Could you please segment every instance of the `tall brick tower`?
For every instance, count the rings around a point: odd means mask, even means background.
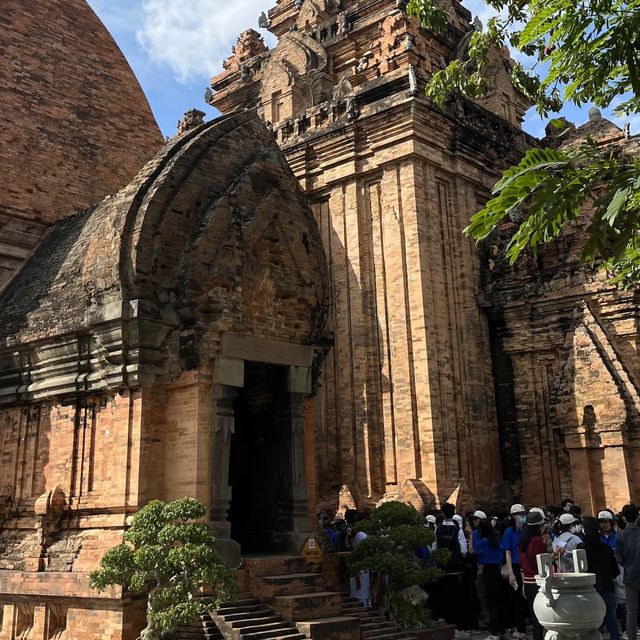
[[[525,141],[520,124],[528,103],[508,82],[509,55],[496,53],[491,70],[494,90],[481,104],[455,98],[445,109],[438,108],[423,96],[427,78],[451,59],[464,57],[473,26],[470,13],[456,0],[450,0],[448,31],[442,37],[423,29],[392,0],[282,0],[260,20],[279,40],[271,51],[253,29],[242,34],[222,73],[213,78],[209,102],[224,113],[253,107],[271,127],[292,168],[311,201],[323,238],[330,271],[332,302],[330,322],[336,340],[328,355],[314,414],[316,499],[335,499],[344,484],[357,502],[396,495],[421,505],[467,495],[488,499],[503,479],[488,323],[479,300],[480,264],[476,248],[461,232],[486,197],[499,169]]]
[[[146,161],[160,149],[164,141],[139,83],[112,37],[85,0],[4,0],[0,8],[0,161],[2,167],[0,186],[0,291],[16,273],[54,223],[64,217],[95,204],[130,181]]]

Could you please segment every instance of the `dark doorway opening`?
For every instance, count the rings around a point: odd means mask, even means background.
[[[234,434],[231,440],[229,482],[232,491],[229,513],[232,539],[240,543],[243,555],[277,552],[278,531],[284,528],[279,508],[282,497],[281,476],[280,472],[282,449],[288,438],[286,419],[287,413],[285,387],[287,367],[245,362],[245,386],[239,390],[234,405]]]

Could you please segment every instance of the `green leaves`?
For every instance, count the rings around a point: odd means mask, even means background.
[[[383,504],[365,520],[358,523],[358,529],[367,532],[369,537],[358,545],[347,561],[350,574],[355,575],[360,571],[374,571],[387,577],[386,585],[387,589],[385,597],[391,614],[402,617],[395,623],[414,625],[418,623],[411,621],[411,616],[406,616],[399,610],[395,612],[391,605],[398,590],[414,585],[423,586],[437,580],[444,574],[440,568],[449,560],[448,552],[433,555],[437,565],[430,567],[422,566],[415,557],[415,550],[430,546],[435,540],[434,532],[424,526],[424,517],[411,506],[397,501],[392,501]]]
[[[606,210],[602,216],[602,219],[612,227],[615,227],[616,221],[620,213],[624,211],[631,192],[631,188],[628,186],[617,190],[607,206]]]
[[[424,523],[424,519],[412,506],[396,501],[390,501],[383,504],[379,507],[365,520],[358,522],[355,528],[358,531],[363,531],[371,535],[385,533],[391,529],[403,525],[409,525],[421,527]]]
[[[128,589],[135,572],[135,568],[134,551],[127,545],[121,544],[107,551],[101,562],[101,570],[91,573],[90,578],[90,584],[92,588],[101,591],[105,590],[108,586],[120,585]]]
[[[445,33],[447,28],[447,16],[446,12],[442,10],[434,0],[410,0],[406,8],[407,14],[418,18],[421,24],[426,28],[438,34]]]
[[[460,93],[476,100],[492,89],[487,79],[496,67],[504,44],[509,43],[520,55],[517,62],[502,60],[511,70],[512,84],[544,114],[560,110],[567,101],[579,106],[591,102],[600,107],[616,106],[617,114],[636,113],[640,107],[640,0],[486,0],[496,11],[496,17],[489,20],[486,33],[474,32],[469,36],[466,48],[444,68],[433,74],[426,88],[427,95],[441,106],[451,94]],[[506,252],[511,264],[528,248],[535,254],[539,245],[557,238],[566,226],[586,217],[583,225],[587,237],[581,259],[592,263],[603,262],[620,286],[629,286],[640,272],[637,234],[639,226],[640,181],[636,181],[637,161],[618,157],[601,157],[594,142],[565,153],[550,149],[529,151],[517,166],[507,171],[494,190],[492,199],[471,220],[466,233],[478,239],[486,238],[506,219],[512,218],[518,225]],[[441,18],[434,0],[411,0],[410,10],[428,29],[442,30]]]
[[[191,498],[183,498],[172,502],[152,501],[140,510],[133,518],[131,526],[124,535],[125,543],[117,546],[108,551],[100,562],[100,569],[90,574],[90,584],[94,589],[103,590],[109,586],[119,585],[130,591],[149,590],[148,626],[143,635],[146,640],[158,640],[163,630],[173,630],[177,625],[190,623],[209,606],[215,606],[234,597],[235,584],[231,571],[223,565],[214,547],[215,537],[208,524],[193,521],[206,516],[205,506]],[[207,600],[193,598],[203,586],[213,587],[215,595]]]
[[[544,198],[557,198],[560,186],[557,182],[559,178],[568,176],[570,165],[570,159],[567,154],[558,150],[549,149],[532,149],[527,152],[518,165],[507,170],[491,192],[495,197],[488,202],[485,208],[473,216],[469,225],[465,230],[465,234],[481,240],[487,237],[504,219],[517,212],[526,204],[530,207],[532,197],[544,189]],[[516,233],[508,250],[509,259],[515,260],[522,251],[522,237]],[[549,229],[554,230],[557,226],[557,212],[550,214],[543,234],[546,238],[549,234]],[[548,202],[540,202],[542,210],[548,209]],[[534,229],[527,237],[528,242],[533,241]]]
[[[527,248],[535,255],[540,244],[549,242],[560,235],[566,225],[582,219],[586,237],[580,259],[593,264],[603,260],[615,278],[615,282],[623,286],[630,286],[640,271],[637,235],[640,224],[640,162],[602,153],[592,141],[568,151],[549,149],[534,149],[529,151],[518,165],[507,170],[492,192],[494,196],[481,211],[474,215],[464,234],[480,240],[486,238],[509,216],[517,220],[518,226],[507,247],[506,256],[513,265]]]

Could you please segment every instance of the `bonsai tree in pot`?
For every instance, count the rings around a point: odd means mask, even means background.
[[[404,629],[423,629],[433,624],[427,604],[428,597],[422,588],[439,580],[444,574],[443,568],[449,559],[450,551],[443,549],[429,553],[429,562],[419,561],[416,555],[417,550],[430,547],[435,539],[434,532],[425,527],[425,518],[411,506],[397,501],[392,501],[383,504],[366,519],[357,523],[353,529],[366,533],[368,537],[355,548],[348,561],[349,573],[354,577],[361,571],[375,572],[379,577],[380,601],[381,613],[390,617],[397,626]]]
[[[168,636],[180,625],[192,623],[211,606],[216,606],[235,597],[235,582],[232,572],[223,564],[214,548],[215,536],[208,524],[197,522],[206,515],[206,508],[193,498],[183,498],[167,503],[157,500],[150,502],[135,515],[131,525],[124,535],[124,543],[111,548],[101,560],[99,569],[90,574],[91,586],[99,591],[117,585],[134,592],[147,590],[147,626],[141,633],[140,640],[159,640]],[[195,597],[202,588],[212,589],[212,597]]]

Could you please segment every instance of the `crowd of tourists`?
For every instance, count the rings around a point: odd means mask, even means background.
[[[435,540],[429,549],[416,549],[416,560],[428,567],[437,548],[448,549],[449,557],[442,579],[426,587],[432,616],[455,626],[458,640],[487,633],[486,640],[526,640],[528,624],[532,626],[533,640],[543,640],[544,632],[536,617],[533,604],[539,588],[536,582],[538,554],[551,554],[555,572],[573,572],[573,551],[580,548],[586,551],[588,570],[596,575],[596,589],[606,603],[606,615],[603,628],[612,640],[636,640],[640,615],[640,545],[639,508],[632,504],[626,505],[619,514],[608,508],[601,509],[595,517],[583,516],[580,506],[567,497],[559,506],[525,508],[521,503],[511,506],[509,515],[504,518],[478,510],[460,516],[452,504],[443,504],[439,512],[427,515],[424,526],[433,530]],[[327,546],[336,551],[350,551],[366,538],[365,534],[350,535],[353,524],[363,516],[352,510],[342,519],[333,520],[326,514],[321,514],[319,524]],[[367,606],[371,605],[368,572],[351,579],[351,594]]]
[[[433,528],[436,537],[431,552],[438,548],[447,548],[451,555],[444,578],[429,588],[433,616],[456,626],[456,638],[465,638],[488,631],[487,640],[499,640],[506,637],[522,640],[527,639],[527,622],[531,623],[534,640],[543,640],[544,632],[536,617],[533,605],[538,589],[535,578],[538,573],[537,556],[547,553],[552,555],[555,572],[574,572],[573,550],[580,549],[586,550],[588,570],[596,575],[596,589],[606,603],[605,628],[611,640],[636,640],[638,627],[640,590],[640,535],[638,506],[627,504],[618,515],[605,507],[594,517],[583,516],[580,507],[567,497],[559,506],[525,508],[522,504],[513,504],[508,518],[503,519],[480,510],[462,516],[455,513],[455,507],[450,504],[442,505],[441,513],[427,516],[426,526]]]

